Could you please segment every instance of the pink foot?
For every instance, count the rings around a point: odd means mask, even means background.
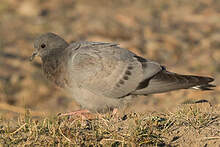
[[[86,113],[90,113],[91,112],[85,109],[83,110],[79,110],[71,112],[63,113],[58,114],[58,116],[67,116],[78,115],[82,115]]]
[[[92,117],[91,118],[92,115],[90,111],[85,109],[81,110],[79,110],[71,112],[63,113],[58,114],[59,117],[66,116],[81,117],[83,119],[91,119]]]
[[[112,112],[113,117],[114,116],[118,114],[118,109],[116,108],[114,108]]]

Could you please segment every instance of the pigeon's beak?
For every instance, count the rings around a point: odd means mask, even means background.
[[[35,57],[36,56],[38,55],[38,51],[36,49],[32,54],[32,55],[29,59],[29,61],[32,61]]]

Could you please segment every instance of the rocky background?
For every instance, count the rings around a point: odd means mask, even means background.
[[[216,0],[181,0],[169,1],[159,0],[155,1],[151,0],[78,0],[49,0],[45,1],[39,0],[1,0],[0,5],[0,113],[10,118],[18,113],[24,113],[26,107],[35,112],[33,115],[47,114],[54,114],[60,112],[70,111],[79,109],[79,107],[64,90],[58,88],[53,84],[47,81],[42,74],[40,66],[41,62],[39,59],[29,63],[28,59],[33,50],[33,41],[39,35],[46,32],[53,32],[60,35],[69,42],[83,40],[93,41],[116,42],[122,47],[126,48],[142,56],[160,63],[167,66],[168,70],[174,71],[178,73],[211,76],[215,78],[215,84],[219,86],[220,80],[220,1]],[[161,94],[146,96],[142,96],[136,100],[136,106],[131,107],[131,111],[148,111],[152,112],[157,111],[172,111],[181,104],[199,100],[207,100],[213,105],[219,105],[220,101],[220,87],[216,87],[214,91],[203,92],[192,90],[182,90]]]

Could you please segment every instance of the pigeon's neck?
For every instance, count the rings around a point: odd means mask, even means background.
[[[57,86],[62,87],[62,88],[67,87],[68,83],[67,82],[67,73],[66,75],[67,68],[66,70],[67,65],[67,61],[65,57],[65,55],[66,51],[61,49],[57,49],[52,52],[48,53],[47,55],[42,57],[42,64],[43,72],[49,80],[54,82]]]

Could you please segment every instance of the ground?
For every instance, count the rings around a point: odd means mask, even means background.
[[[97,144],[101,143],[105,146],[103,138],[108,141],[114,140],[119,142],[113,145],[124,145],[129,143],[133,146],[143,144],[147,142],[152,145],[173,145],[188,146],[192,145],[199,146],[218,146],[220,141],[219,137],[219,125],[220,89],[219,85],[220,81],[220,18],[219,12],[220,8],[220,2],[215,0],[185,0],[167,1],[159,0],[155,1],[145,0],[133,1],[135,0],[95,0],[91,1],[85,0],[62,0],[64,1],[54,0],[43,1],[39,0],[32,1],[24,0],[18,1],[8,0],[1,0],[0,5],[0,114],[1,138],[16,138],[16,133],[25,135],[30,139],[30,128],[48,129],[48,123],[53,125],[56,132],[60,127],[62,131],[55,135],[45,132],[41,132],[44,137],[48,137],[52,144],[52,136],[58,136],[56,142],[63,144],[62,139],[70,139],[71,143],[83,144],[83,140],[77,141],[68,134],[68,129],[73,129],[82,139],[84,134],[79,134],[82,132],[93,131],[91,139],[84,141],[88,144],[93,142]],[[178,73],[208,76],[214,77],[217,86],[214,91],[208,91],[182,90],[161,94],[145,96],[141,96],[128,110],[119,116],[103,116],[97,120],[90,120],[91,126],[98,126],[97,123],[112,125],[116,124],[115,128],[103,126],[104,129],[113,129],[109,132],[114,132],[123,126],[121,132],[131,136],[123,137],[107,135],[98,129],[93,128],[86,131],[81,129],[87,125],[75,129],[79,122],[67,123],[67,132],[64,131],[65,127],[61,125],[69,118],[57,118],[51,117],[61,112],[72,111],[80,108],[63,89],[58,88],[53,84],[47,81],[42,74],[40,66],[41,61],[38,59],[31,63],[27,60],[33,50],[33,42],[36,37],[44,32],[53,32],[58,34],[64,38],[69,42],[82,40],[112,42],[118,43],[122,47],[127,48],[139,55],[166,65],[167,69]],[[127,120],[129,120],[141,122],[147,118],[147,121],[140,125],[135,123],[134,126],[142,127],[132,131]],[[164,132],[163,126],[171,122],[175,122],[169,129]],[[147,135],[141,137],[136,134],[132,137],[133,131]],[[125,114],[129,119],[122,120],[120,126],[118,122]],[[151,132],[144,132],[158,127],[158,125],[163,127]],[[149,133],[157,134],[156,140],[152,139]],[[207,100],[209,103],[194,103],[200,100]],[[0,142],[2,145],[7,144],[13,141],[9,140],[8,142]],[[95,130],[101,139],[93,135]],[[19,128],[22,128],[14,133],[13,132]],[[18,143],[22,144],[22,138]],[[202,109],[197,112],[197,108]],[[30,110],[30,115],[26,111]],[[200,118],[205,118],[201,122]],[[37,120],[41,124],[36,124]],[[137,115],[133,116],[135,111]],[[171,141],[173,138],[176,142]],[[196,111],[196,113],[190,113]]]

